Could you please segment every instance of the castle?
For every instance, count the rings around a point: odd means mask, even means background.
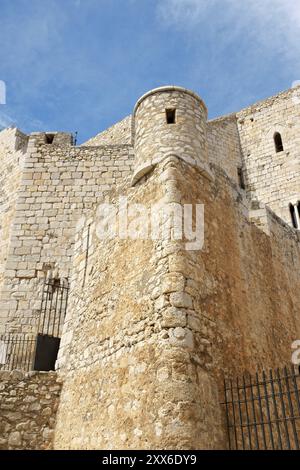
[[[166,86],[149,91],[137,101],[132,115],[79,146],[74,145],[72,135],[61,132],[24,134],[14,127],[0,131],[0,363],[1,401],[0,448],[111,449],[212,449],[228,447],[222,397],[223,379],[291,363],[292,344],[300,335],[300,87],[293,88],[233,114],[208,121],[206,105],[196,93],[180,87]],[[165,237],[134,240],[118,236],[102,239],[97,234],[97,207],[103,203],[116,203],[121,198],[148,208],[163,200],[170,204],[202,204],[204,208],[204,244],[200,250],[186,250],[185,241]]]

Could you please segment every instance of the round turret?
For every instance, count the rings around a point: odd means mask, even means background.
[[[133,184],[143,176],[156,164],[170,155],[175,155],[189,164],[202,167],[203,162],[207,162],[206,137],[206,131],[207,109],[200,97],[193,92],[184,88],[173,86],[165,86],[150,91],[141,97],[136,103],[133,114],[134,128],[135,164]]]

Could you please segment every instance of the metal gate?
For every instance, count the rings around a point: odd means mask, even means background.
[[[39,321],[34,364],[34,370],[40,370],[47,371],[55,369],[55,364],[59,348],[67,306],[69,288],[67,279],[61,279],[52,278],[50,279],[45,279],[44,284],[41,312]]]
[[[225,398],[224,405],[226,413],[229,443],[229,448],[233,450],[299,450],[300,434],[300,376],[293,366],[289,368],[271,370],[267,373],[256,373],[255,376],[247,375],[237,379],[224,381],[224,392]]]
[[[69,288],[67,279],[45,279],[42,297],[42,302],[40,318],[39,317],[38,334],[47,335],[53,337],[61,337],[63,325],[66,313]]]
[[[63,325],[66,313],[69,288],[67,279],[46,279],[44,282],[41,306],[41,310],[36,335],[18,334],[9,334],[0,336],[0,370],[10,370],[17,369],[26,371],[35,370],[41,370],[45,371],[54,369],[62,332]]]

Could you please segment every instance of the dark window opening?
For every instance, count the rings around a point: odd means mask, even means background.
[[[274,134],[274,138],[275,148],[277,153],[282,152],[284,149],[281,134],[277,132]]]
[[[297,207],[299,219],[300,221],[300,201],[298,201]]]
[[[52,144],[54,140],[55,135],[53,134],[46,134],[46,144]]]
[[[298,225],[296,213],[296,209],[294,205],[292,204],[289,205],[289,206],[291,217],[292,224],[294,228],[298,228]]]
[[[36,344],[35,356],[34,360],[34,364],[33,368],[37,371],[48,371],[55,370],[55,365],[58,353],[60,342],[60,338],[47,335],[38,334]]]
[[[237,173],[238,171],[238,176],[239,184],[240,188],[244,190],[245,189],[245,185],[244,174],[242,168],[238,168]]]
[[[166,109],[166,118],[167,124],[173,124],[175,123],[176,111],[175,109]]]

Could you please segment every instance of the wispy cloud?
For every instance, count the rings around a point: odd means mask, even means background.
[[[216,48],[225,48],[234,41],[247,37],[249,41],[249,51],[258,43],[262,49],[256,51],[258,55],[265,53],[266,49],[273,50],[277,55],[284,54],[290,61],[290,65],[295,68],[299,68],[300,62],[300,0],[170,0],[160,0],[157,9],[158,17],[165,25],[174,27],[192,36],[195,41],[195,36],[205,31],[208,37],[214,35]]]
[[[11,127],[16,125],[16,123],[13,118],[12,118],[3,112],[2,112],[0,108],[0,129],[6,128],[7,127]]]
[[[173,34],[177,33],[185,47],[186,53],[190,55],[190,66],[189,73],[193,85],[207,100],[211,117],[221,114],[235,111],[252,103],[292,86],[292,82],[300,78],[300,0],[160,0],[157,4],[156,13],[158,21],[163,29]]]
[[[299,0],[104,0],[0,0],[0,80],[5,80],[7,87],[7,105],[0,105],[0,125],[16,125],[26,132],[38,130],[54,130],[79,131],[79,140],[84,140],[130,113],[137,97],[149,89],[166,83],[175,83],[198,91],[206,101],[212,116],[236,110],[256,100],[288,87],[295,80],[300,79],[300,15]]]

